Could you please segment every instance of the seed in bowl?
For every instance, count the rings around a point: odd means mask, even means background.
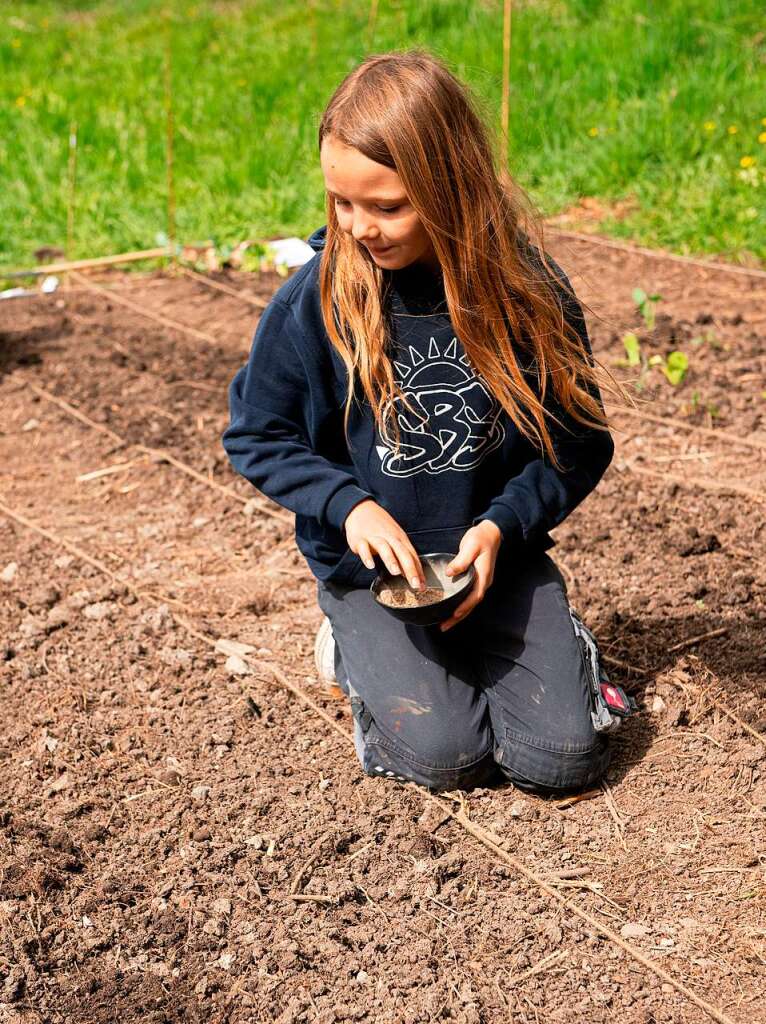
[[[408,587],[394,586],[383,584],[378,593],[378,599],[384,604],[390,607],[413,608],[433,604],[443,600],[446,595],[443,588],[435,587],[427,587],[423,590],[416,591]]]

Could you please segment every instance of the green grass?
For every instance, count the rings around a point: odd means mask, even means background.
[[[323,185],[316,148],[317,121],[336,83],[368,53],[423,45],[444,59],[480,96],[493,126],[499,121],[502,57],[502,0],[381,0],[373,39],[367,35],[369,3],[355,0],[257,0],[216,3],[134,0],[50,3],[21,0],[5,6],[0,25],[0,269],[31,264],[38,245],[67,246],[68,140],[71,123],[78,125],[77,184],[72,258],[153,246],[166,225],[165,122],[163,72],[166,33],[172,37],[178,239],[227,241],[283,233],[304,235],[324,221]],[[634,209],[624,220],[606,216],[600,230],[647,245],[750,262],[766,259],[766,54],[762,0],[528,0],[513,11],[510,169],[547,215],[563,210],[583,196],[595,196],[607,205],[632,198]]]

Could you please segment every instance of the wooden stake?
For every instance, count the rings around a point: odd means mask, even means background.
[[[37,276],[107,266],[115,265],[143,260],[153,260],[169,255],[170,250],[168,245],[151,249],[130,252],[102,257],[77,260],[70,260],[41,265],[35,268],[6,272],[4,276],[10,278]]]
[[[70,125],[69,142],[68,175],[68,199],[67,222],[67,237],[66,250],[67,256],[71,258],[74,242],[74,228],[76,192],[77,133],[78,126],[76,121]]]
[[[509,174],[509,126],[510,116],[509,93],[511,41],[511,26],[512,0],[504,0],[503,43],[502,95],[501,104],[501,142],[502,146],[501,165],[502,170],[505,174]]]
[[[174,178],[174,155],[173,142],[174,136],[172,90],[172,13],[169,7],[165,10],[165,50],[164,73],[164,93],[166,117],[166,172],[167,192],[166,231],[170,253],[171,266],[175,266],[177,261],[176,246],[176,233],[175,214],[176,208]]]

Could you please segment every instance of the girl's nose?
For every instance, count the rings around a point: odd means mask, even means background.
[[[369,218],[364,218],[356,216],[352,228],[352,236],[360,243],[370,242],[374,241],[374,226]],[[373,234],[371,235],[371,229]]]

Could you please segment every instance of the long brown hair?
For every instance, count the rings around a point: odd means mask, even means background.
[[[556,408],[585,426],[607,431],[607,421],[597,397],[598,377],[579,334],[565,315],[567,295],[562,298],[550,276],[562,281],[546,261],[542,220],[525,192],[509,175],[497,173],[492,141],[469,91],[439,60],[421,48],[369,56],[340,83],[326,107],[319,126],[319,148],[327,135],[396,171],[441,263],[450,321],[475,372],[481,376],[519,430],[560,468],[546,418],[561,421],[542,405],[551,386]],[[327,236],[320,266],[321,308],[329,339],[345,364],[349,381],[344,420],[346,434],[358,378],[379,428],[392,427],[398,445],[400,437],[394,399],[407,402],[396,382],[387,353],[388,317],[385,300],[384,273],[361,244],[339,228],[333,200],[327,195]],[[537,376],[537,390],[526,379],[530,362]],[[623,388],[601,367],[620,394]],[[540,260],[529,246],[534,237]]]

